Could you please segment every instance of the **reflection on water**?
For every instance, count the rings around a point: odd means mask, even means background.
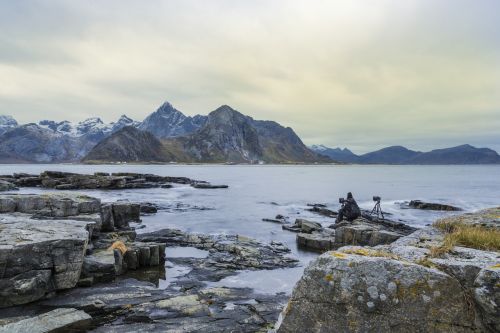
[[[154,267],[142,267],[136,270],[130,270],[125,274],[119,277],[119,279],[123,279],[132,278],[142,281],[153,283],[158,288],[160,284],[160,281],[164,281],[166,278],[166,268],[163,266],[158,266]]]

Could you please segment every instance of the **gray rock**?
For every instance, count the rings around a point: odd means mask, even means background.
[[[382,257],[375,257],[347,254],[339,252],[329,252],[322,255],[309,266],[295,288],[291,299],[283,312],[283,318],[278,332],[414,332],[442,331],[471,332],[475,330],[474,319],[467,306],[463,289],[457,280],[437,270],[410,263],[406,263]]]
[[[323,229],[321,224],[317,222],[310,221],[303,219],[296,219],[295,224],[296,227],[300,228],[301,232],[306,233],[311,233],[314,231],[319,231]]]
[[[230,275],[236,270],[251,269],[249,270],[262,269],[271,269],[287,267],[293,267],[297,265],[297,259],[284,256],[291,251],[281,243],[264,244],[253,239],[238,235],[218,235],[218,236],[199,234],[191,234],[175,229],[165,229],[157,231],[138,235],[137,240],[143,242],[148,242],[163,243],[169,246],[187,246],[210,251],[207,259],[203,260],[199,267],[203,274],[211,274],[226,276]],[[153,251],[150,256],[154,258]]]
[[[24,333],[28,332],[33,333],[46,333],[79,330],[83,330],[88,327],[91,317],[83,311],[72,308],[59,308],[34,317],[21,320],[17,322],[11,323],[4,326],[0,326],[0,333]]]
[[[32,214],[36,214],[49,217],[67,217],[82,214],[91,214],[100,212],[100,200],[95,198],[89,197],[84,195],[72,194],[53,194],[49,195],[39,194],[9,194],[0,196],[0,212],[5,213],[11,213],[16,212]]]
[[[300,247],[320,252],[326,251],[335,248],[335,244],[334,239],[330,233],[314,233],[310,234],[304,233],[298,233],[296,239],[297,243]]]
[[[299,219],[293,227],[283,226],[283,229],[294,231],[298,229],[303,233],[297,234],[297,241],[300,247],[307,248],[316,251],[325,251],[349,245],[375,246],[380,245],[389,244],[406,235],[412,233],[415,229],[404,224],[387,220],[383,221],[372,221],[362,217],[350,222],[335,223],[334,230],[326,229],[317,229],[322,225],[318,224],[312,224],[308,221]],[[310,236],[303,232],[311,232]]]
[[[500,331],[500,287],[499,283],[500,279],[500,264],[495,264],[480,271],[474,283],[474,298],[480,309],[483,322],[486,328],[493,332],[496,332]]]
[[[497,332],[500,328],[498,305],[500,301],[498,251],[486,251],[458,246],[453,247],[438,257],[432,257],[433,249],[444,245],[445,236],[441,230],[427,226],[389,244],[382,244],[374,247],[346,246],[335,252],[325,253],[312,263],[296,286],[291,300],[283,313],[284,317],[279,332],[376,332],[380,331],[403,332],[451,331],[456,332]],[[444,218],[440,223],[460,223],[495,229],[500,227],[500,207],[474,213]],[[368,242],[373,238],[366,238],[362,242]]]
[[[200,189],[225,189],[229,187],[228,185],[215,185],[208,183],[202,182],[198,182],[200,183],[196,183],[192,184],[192,187]]]
[[[451,211],[459,211],[463,209],[457,207],[445,204],[435,203],[424,202],[420,200],[413,200],[409,202],[408,207],[416,209],[429,210]]]
[[[114,225],[115,228],[126,228],[129,226],[129,222],[140,222],[140,205],[131,203],[113,203],[112,206],[112,210]]]
[[[328,217],[334,218],[339,214],[335,211],[334,211],[327,209],[325,205],[319,204],[311,204],[307,205],[312,207],[307,209],[307,210],[311,212],[316,213],[320,215]]]
[[[15,185],[10,182],[4,181],[5,180],[0,180],[0,192],[3,191],[8,191],[15,190],[18,188]]]
[[[0,302],[0,307],[26,303],[42,297],[50,291],[71,288],[77,284],[79,278],[85,252],[89,239],[86,222],[66,220],[32,220],[25,216],[3,216],[0,228],[0,269],[0,284],[4,286],[1,291],[2,295]]]
[[[112,204],[102,204],[101,208],[102,228],[101,226],[102,231],[113,231],[115,230],[113,213],[113,208]]]
[[[95,251],[90,255],[84,257],[81,277],[86,278],[91,277],[93,282],[106,282],[114,280],[118,272],[121,271],[119,267],[115,267],[115,255],[113,250],[102,250],[98,251]]]

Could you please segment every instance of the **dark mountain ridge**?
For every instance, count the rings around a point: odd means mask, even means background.
[[[149,159],[143,161],[171,162],[232,163],[301,163],[332,162],[329,158],[320,156],[306,147],[292,129],[284,127],[275,122],[256,120],[237,111],[224,104],[206,116],[205,124],[191,134],[163,139],[156,142],[142,139],[153,134],[137,129],[133,131],[125,128],[115,133],[98,145],[85,157],[84,161],[139,161],[140,157]],[[152,145],[155,149],[156,159],[152,159],[153,155],[142,156],[138,150],[141,146],[139,143]],[[121,153],[126,149],[134,151],[128,156]]]
[[[363,164],[401,164],[430,165],[472,164],[500,164],[500,155],[494,150],[487,148],[477,148],[467,144],[449,148],[433,150],[426,152],[413,151],[401,146],[394,146],[388,147],[372,152],[361,155],[354,154],[345,156],[339,153],[339,148],[335,149],[322,146],[312,146],[311,149],[317,152],[328,156],[331,158],[341,162]]]

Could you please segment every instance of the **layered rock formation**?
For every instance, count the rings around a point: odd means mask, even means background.
[[[72,288],[82,281],[88,285],[100,280],[103,273],[109,280],[129,269],[136,269],[142,266],[158,266],[164,258],[164,244],[134,242],[136,232],[129,228],[128,222],[139,220],[139,209],[138,205],[121,203],[102,206],[100,200],[86,196],[65,194],[17,195],[12,194],[0,196],[0,285],[0,307],[5,307],[32,302],[39,299],[52,292]]]
[[[16,187],[40,187],[61,190],[92,189],[103,189],[112,190],[142,188],[171,188],[173,183],[178,184],[188,184],[196,188],[226,188],[229,186],[223,185],[212,185],[204,181],[194,180],[184,177],[180,177],[160,176],[151,174],[129,173],[106,173],[98,172],[92,175],[55,171],[46,171],[38,175],[22,174],[4,175],[0,175],[0,185],[7,190],[13,189]]]
[[[310,265],[297,285],[278,325],[278,332],[378,332],[382,331],[405,332],[498,332],[500,328],[500,289],[498,285],[500,270],[500,254],[496,251],[478,250],[457,245],[438,254],[437,249],[443,249],[447,237],[442,230],[432,227],[428,227],[401,238],[390,244],[373,247],[348,246],[322,255]],[[485,227],[500,230],[500,207],[478,213],[449,218],[446,223],[467,224],[474,227]]]

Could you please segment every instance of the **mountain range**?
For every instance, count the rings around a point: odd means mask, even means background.
[[[470,164],[496,164],[500,163],[500,155],[494,150],[487,148],[477,148],[466,144],[454,147],[434,150],[427,152],[414,151],[401,146],[391,146],[372,152],[360,155],[355,154],[347,148],[342,149],[338,148],[330,148],[323,145],[314,145],[309,147],[314,151],[322,155],[330,157],[333,160],[346,163],[363,164],[401,164],[424,165]]]
[[[330,158],[318,154],[307,148],[292,129],[271,121],[255,120],[225,105],[207,115],[186,116],[167,102],[140,122],[134,121],[123,114],[116,122],[106,124],[99,118],[90,118],[78,123],[66,121],[59,122],[48,120],[21,125],[10,116],[0,116],[0,163],[29,163],[86,162],[166,162],[241,163],[304,163],[331,162]]]
[[[286,128],[275,122],[256,120],[237,111],[226,105],[222,106],[205,116],[185,117],[179,111],[164,105],[154,114],[146,119],[148,123],[135,127],[127,126],[102,141],[95,148],[90,151],[83,161],[88,162],[118,161],[177,162],[232,163],[301,163],[332,162],[329,158],[315,153],[307,148],[291,128]],[[153,117],[163,122],[167,119],[172,119],[171,123],[165,122],[163,127],[159,127],[156,122],[149,122]],[[153,126],[152,130],[143,130],[149,129],[148,125]],[[182,132],[183,135],[174,135]]]
[[[330,148],[318,144],[307,148],[291,127],[284,127],[274,121],[256,120],[224,105],[206,115],[187,116],[166,102],[140,122],[123,115],[116,122],[106,123],[96,117],[79,122],[43,120],[37,123],[20,124],[11,116],[0,116],[0,163],[12,163],[105,162],[159,162],[232,163],[330,163],[334,162],[366,164],[481,164],[500,163],[500,157],[495,151],[485,148],[477,148],[467,145],[425,152],[413,151],[401,146],[394,146],[358,156],[348,149]]]

